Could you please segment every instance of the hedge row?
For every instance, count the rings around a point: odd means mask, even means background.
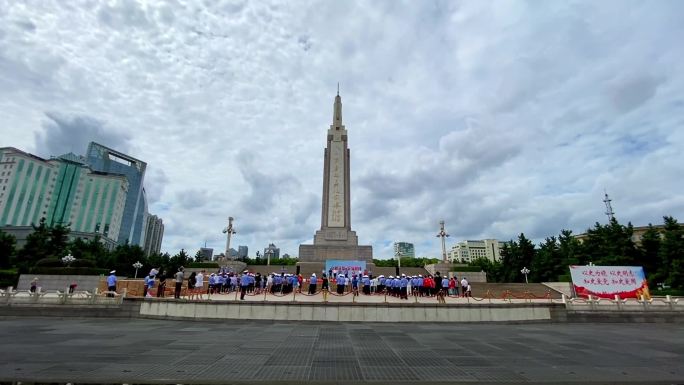
[[[35,267],[30,270],[31,274],[59,275],[107,275],[110,271],[107,269],[88,267]]]
[[[16,287],[18,282],[19,277],[19,273],[15,270],[0,270],[0,287],[4,288],[9,286]]]
[[[192,262],[186,267],[191,268],[218,268],[219,264],[215,262]]]
[[[60,259],[56,258],[46,258],[40,260],[36,262],[35,267],[46,267],[61,268],[65,267],[64,263]],[[86,259],[80,259],[80,258],[73,261],[70,265],[70,267],[88,267],[92,268],[96,267],[95,261],[90,260]]]
[[[482,270],[482,268],[478,266],[458,266],[460,267],[455,267],[451,269],[451,271],[460,272],[481,272]]]

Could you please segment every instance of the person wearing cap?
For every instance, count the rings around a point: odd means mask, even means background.
[[[309,294],[311,295],[315,294],[317,286],[317,278],[315,273],[312,273],[312,275],[310,279],[309,288]]]
[[[145,277],[144,281],[144,285],[143,298],[150,297],[152,297],[151,292],[151,291],[154,287],[155,281],[155,275],[153,274],[154,270],[153,270]]]
[[[401,274],[400,285],[400,294],[399,292],[400,299],[408,299],[407,292],[408,279],[406,278],[405,274]]]
[[[365,295],[370,295],[371,293],[370,294],[371,281],[368,275],[363,275],[362,280],[363,287],[363,291]]]
[[[178,270],[174,275],[175,281],[175,285],[174,298],[176,299],[180,299],[180,297],[182,286],[184,279],[184,269],[181,265]]]
[[[262,285],[262,277],[260,273],[258,271],[254,277],[254,286],[255,292],[256,294],[260,294]]]
[[[246,269],[241,276],[240,279],[240,300],[244,300],[245,295],[250,284],[251,280],[251,278]]]
[[[108,291],[111,292],[115,292],[116,290],[117,283],[116,270],[112,270],[111,272],[110,270],[110,274],[107,279]],[[114,293],[108,293],[107,296],[110,297],[114,297]]]
[[[38,277],[34,277],[30,284],[30,293],[36,293],[37,289],[38,279]]]
[[[344,294],[345,284],[346,279],[345,279],[344,275],[338,273],[336,281],[337,287],[337,293],[341,295],[342,294]]]
[[[385,289],[385,282],[386,280],[384,275],[379,275],[378,278],[378,283],[377,292],[379,293],[383,293]]]
[[[352,278],[352,291],[354,296],[358,296],[358,288],[359,282],[358,278],[356,274],[354,274]]]

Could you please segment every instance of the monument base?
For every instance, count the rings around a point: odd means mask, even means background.
[[[299,250],[299,261],[304,262],[324,262],[327,260],[363,260],[368,263],[372,263],[373,256],[372,253],[372,246],[368,245],[363,246],[335,245],[300,245]]]

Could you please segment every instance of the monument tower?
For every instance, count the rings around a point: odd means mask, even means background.
[[[324,151],[323,186],[321,220],[321,228],[314,234],[314,245],[300,245],[299,258],[301,262],[323,262],[328,259],[347,260],[364,260],[372,263],[372,246],[359,246],[356,232],[351,230],[350,189],[350,151],[348,147],[348,133],[342,122],[342,104],[339,89],[334,101],[333,121],[327,132],[327,145]]]

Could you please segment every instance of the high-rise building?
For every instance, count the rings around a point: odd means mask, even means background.
[[[280,249],[276,247],[273,243],[269,243],[268,247],[264,249],[264,252],[263,256],[266,257],[270,254],[270,258],[272,259],[276,259],[280,257]]]
[[[239,259],[243,259],[248,257],[248,246],[239,246],[238,249],[238,257]]]
[[[485,258],[494,261],[499,261],[501,258],[501,248],[503,248],[504,243],[494,239],[487,239],[483,240],[469,240],[460,242],[453,246],[448,254],[448,258],[450,262],[455,262],[468,263],[479,258]]]
[[[23,227],[29,228],[33,224],[38,224],[43,217],[48,225],[67,225],[73,233],[99,235],[104,238],[107,245],[119,237],[129,183],[124,176],[94,171],[89,168],[82,158],[71,153],[47,160],[11,147],[0,148],[0,226],[10,227],[21,233]]]
[[[161,249],[161,246],[164,230],[163,220],[155,215],[147,215],[147,222],[145,236],[144,250],[146,255],[150,255],[159,253]]]
[[[213,248],[211,248],[203,247],[199,249],[201,261],[212,261],[213,257]]]
[[[91,169],[101,172],[124,175],[128,181],[128,192],[125,203],[121,227],[118,237],[118,243],[123,244],[127,242],[133,245],[144,245],[146,228],[147,202],[143,187],[143,183],[147,164],[144,162],[92,141],[87,148],[86,161]]]
[[[413,243],[403,242],[395,242],[393,246],[394,252],[394,257],[408,257],[415,258],[415,251]]]

